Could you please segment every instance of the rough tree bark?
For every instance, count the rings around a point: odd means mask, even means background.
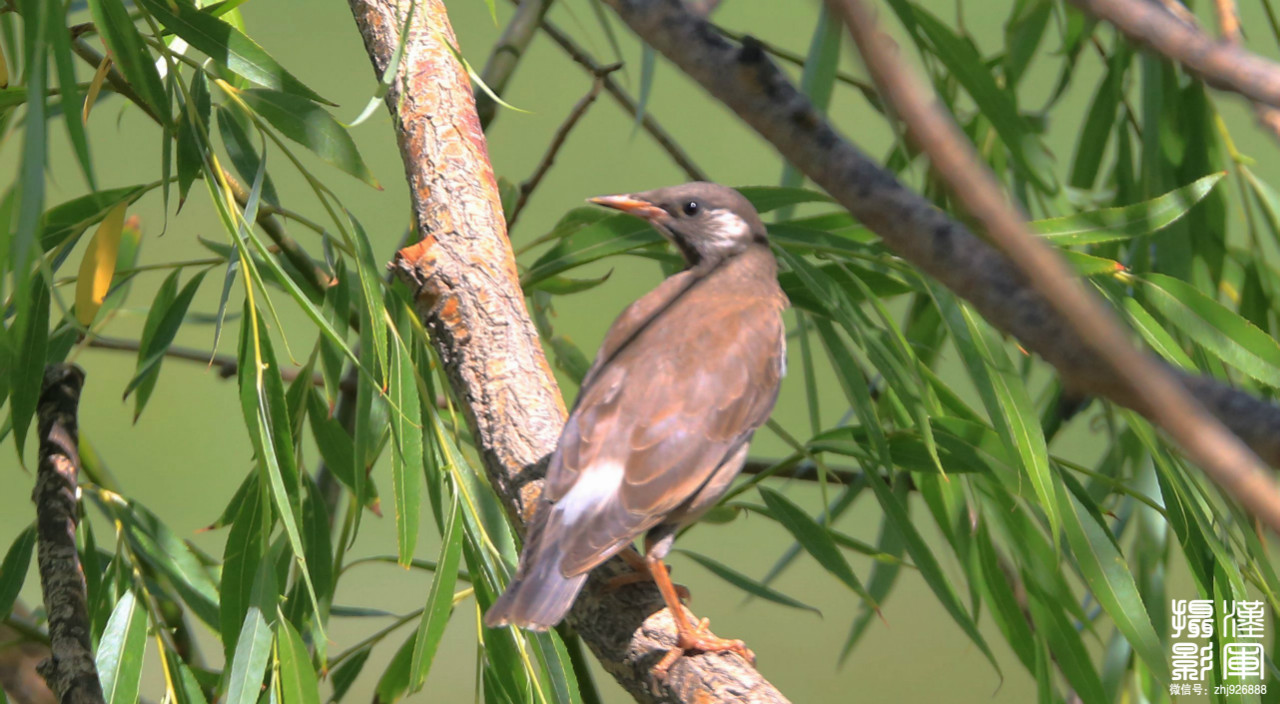
[[[51,657],[36,667],[62,704],[101,704],[104,700],[92,650],[86,603],[86,586],[76,547],[78,473],[79,469],[77,413],[84,372],[72,364],[58,364],[47,367],[37,410],[40,445],[36,485],[32,496],[37,513],[38,563],[50,637]]]
[[[421,241],[398,252],[393,266],[415,291],[417,308],[445,365],[455,394],[460,398],[491,483],[518,523],[527,522],[536,503],[545,459],[554,448],[565,416],[565,408],[524,303],[496,186],[468,78],[449,47],[456,42],[441,0],[418,0],[398,74],[385,98],[396,130]],[[612,562],[594,573],[570,615],[570,623],[619,683],[642,702],[785,702],[785,698],[749,664],[735,655],[705,654],[681,658],[662,683],[649,670],[675,642],[674,625],[655,588],[604,590],[601,584],[619,568]],[[395,49],[409,3],[392,0],[348,0],[377,75],[382,76]]]

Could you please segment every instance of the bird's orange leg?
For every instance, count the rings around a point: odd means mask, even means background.
[[[624,586],[643,582],[656,581],[655,577],[651,574],[648,562],[633,547],[627,547],[617,554],[626,562],[632,571],[618,575],[610,579],[604,587],[609,590],[613,590]],[[682,602],[691,600],[691,594],[687,588],[679,584],[672,584],[679,598]]]
[[[679,599],[675,586],[671,581],[666,566],[660,558],[646,555],[645,559],[648,569],[660,591],[677,627],[677,640],[676,647],[669,651],[652,670],[659,680],[665,679],[670,668],[686,651],[717,652],[731,651],[741,656],[754,665],[755,660],[754,655],[741,640],[720,638],[709,631],[709,620],[704,618],[696,625],[689,619]]]

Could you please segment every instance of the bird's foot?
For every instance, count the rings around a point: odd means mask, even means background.
[[[653,669],[653,673],[660,681],[665,680],[670,669],[679,658],[689,651],[708,652],[732,652],[742,657],[754,666],[755,656],[742,640],[720,638],[709,631],[709,619],[703,617],[696,627],[678,631],[676,647],[668,651],[661,660]]]

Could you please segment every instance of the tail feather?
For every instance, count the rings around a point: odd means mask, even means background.
[[[485,614],[484,623],[490,627],[512,625],[535,630],[545,630],[559,623],[569,611],[587,576],[585,573],[566,578],[561,572],[559,566],[561,556],[553,549],[540,551],[534,563],[511,583]]]

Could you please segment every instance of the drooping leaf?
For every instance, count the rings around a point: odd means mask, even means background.
[[[115,64],[128,82],[152,111],[159,117],[166,128],[172,123],[170,101],[145,41],[135,26],[121,0],[87,0],[96,26],[103,36]]]
[[[273,639],[272,629],[257,606],[251,606],[248,611],[238,637],[234,656],[230,666],[226,698],[227,704],[256,704],[270,656]]]
[[[249,89],[239,93],[239,97],[255,112],[261,116],[284,136],[308,148],[325,161],[372,186],[380,188],[378,182],[366,165],[346,128],[332,118],[324,108],[307,99],[286,93],[264,89]]]
[[[126,591],[118,602],[108,622],[100,642],[96,658],[96,664],[101,680],[104,697],[107,704],[132,704],[137,701],[139,694],[147,630],[148,616],[145,606],[138,603],[132,591]]]
[[[92,323],[108,292],[116,267],[117,256],[120,250],[126,205],[122,203],[115,206],[102,222],[89,243],[84,254],[77,279],[75,308],[78,322],[87,327]]]
[[[35,526],[30,526],[19,533],[9,548],[0,564],[0,621],[8,617],[24,583],[29,568],[36,539]]]
[[[259,45],[231,24],[198,9],[188,0],[137,0],[143,7],[165,27],[234,73],[261,86],[314,101],[328,103],[325,99],[300,82]]]

